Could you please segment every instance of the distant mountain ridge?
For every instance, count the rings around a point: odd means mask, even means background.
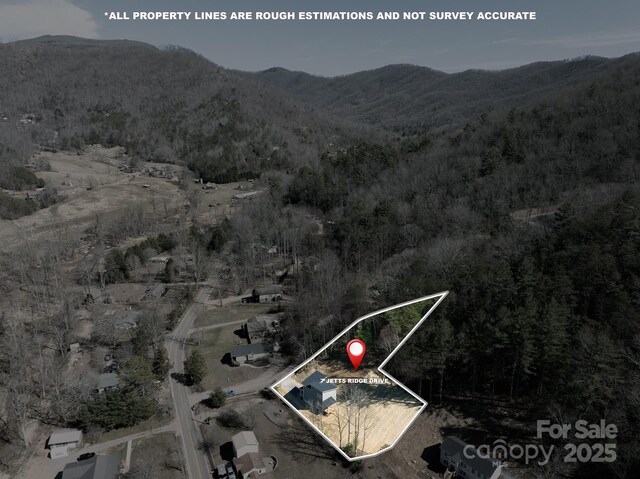
[[[338,116],[395,129],[404,129],[408,127],[434,127],[456,122],[505,106],[511,107],[514,103],[538,100],[547,92],[593,81],[600,75],[615,74],[616,70],[632,68],[640,69],[639,54],[630,54],[623,57],[611,59],[589,56],[564,61],[538,62],[515,68],[499,71],[471,70],[450,74],[424,67],[412,65],[389,65],[381,68],[335,77],[321,77],[277,67],[254,73],[245,73],[259,82],[276,88],[317,108],[325,109]]]

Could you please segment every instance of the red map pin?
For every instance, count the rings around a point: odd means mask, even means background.
[[[366,350],[366,345],[362,340],[358,339],[352,339],[347,345],[347,353],[355,369],[357,370],[365,354]]]

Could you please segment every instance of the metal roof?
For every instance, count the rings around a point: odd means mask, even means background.
[[[53,432],[49,439],[49,446],[63,444],[71,443],[80,441],[82,437],[82,431],[75,429],[62,429]]]
[[[233,348],[230,353],[232,358],[237,357],[246,356],[252,354],[258,354],[269,353],[264,343],[256,343],[254,344],[250,344],[237,346]]]
[[[109,388],[116,387],[119,381],[118,377],[116,373],[107,373],[101,374],[98,378],[98,382],[97,389],[104,389]]]
[[[321,381],[326,378],[325,374],[319,371],[315,371],[310,375],[302,382],[303,386],[312,388],[322,392],[328,391],[336,389],[335,385],[330,383],[322,382]]]
[[[269,285],[271,286],[267,286],[259,288],[255,288],[252,292],[256,295],[280,294],[284,293],[283,292],[283,288],[281,286],[275,285]]]
[[[241,431],[232,437],[232,442],[236,451],[244,447],[249,446],[258,446],[258,442],[256,437],[253,431]]]
[[[92,458],[74,463],[67,464],[63,470],[61,479],[118,479],[119,473],[120,458],[116,455],[97,455]]]

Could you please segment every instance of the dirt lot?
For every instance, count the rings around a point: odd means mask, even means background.
[[[403,433],[422,407],[422,403],[397,385],[373,384],[358,384],[352,386],[365,394],[364,406],[358,409],[360,424],[358,456],[373,454],[390,446]],[[349,408],[345,402],[341,400],[341,389],[350,386],[338,384],[338,402],[327,409],[324,415],[316,414],[304,409],[299,411],[328,437],[334,443],[342,447],[349,443],[349,435],[344,429],[348,417],[353,408]],[[335,363],[325,364],[313,361],[293,376],[296,381],[302,383],[307,376],[317,370],[336,378],[354,377],[354,370],[336,370]],[[382,378],[382,375],[372,372],[357,371],[356,377],[375,377]],[[339,424],[343,430],[341,439]]]

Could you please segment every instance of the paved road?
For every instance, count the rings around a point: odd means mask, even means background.
[[[181,436],[186,467],[188,479],[207,479],[211,478],[210,468],[206,455],[199,447],[202,437],[193,416],[189,401],[187,388],[171,376],[170,387],[175,409],[176,421],[176,428]],[[184,342],[178,340],[186,339],[197,315],[202,310],[204,301],[208,298],[212,288],[206,287],[199,291],[193,303],[186,309],[171,338],[167,339],[166,344],[170,361],[173,365],[170,374],[183,374],[185,357]]]

